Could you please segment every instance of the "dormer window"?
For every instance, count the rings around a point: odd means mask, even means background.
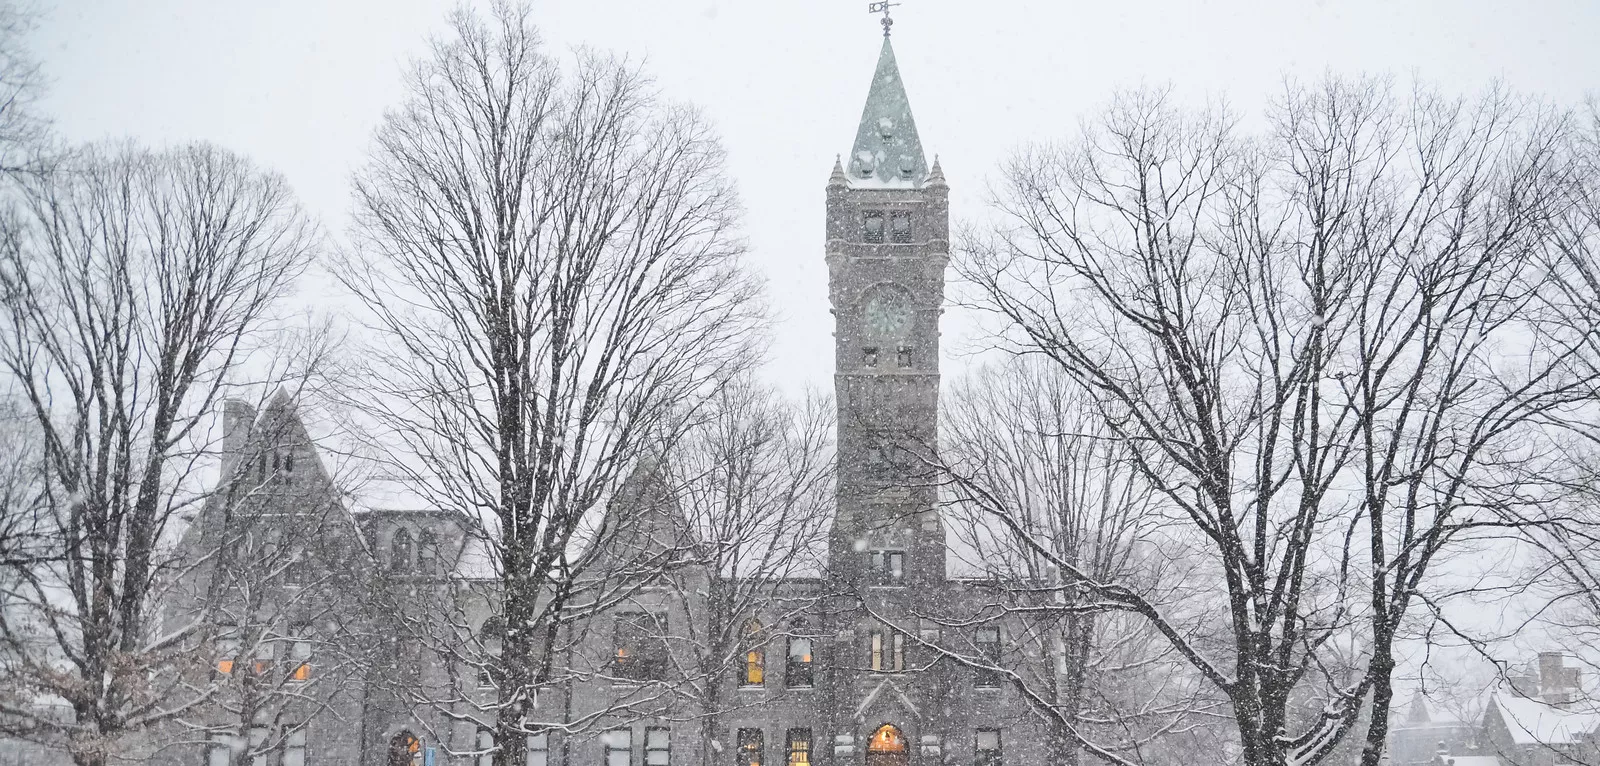
[[[863,214],[863,238],[866,243],[877,244],[884,242],[885,224],[885,217],[883,211],[868,211]]]
[[[912,220],[910,212],[898,212],[890,214],[890,242],[898,244],[907,244],[912,242]],[[905,174],[909,175],[910,171],[908,169]]]

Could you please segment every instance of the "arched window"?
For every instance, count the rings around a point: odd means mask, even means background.
[[[419,534],[418,551],[418,570],[425,574],[434,574],[438,565],[438,544],[436,534],[430,529],[425,529]]]
[[[413,540],[409,531],[405,527],[400,527],[394,533],[391,544],[391,569],[395,571],[407,571],[412,568],[413,546]]]
[[[785,679],[787,686],[794,688],[808,688],[814,685],[814,670],[812,648],[812,639],[804,634],[806,627],[805,622],[797,622],[792,629],[797,634],[790,637],[786,656]]]
[[[759,686],[764,684],[765,668],[765,656],[764,649],[759,643],[763,626],[759,620],[751,619],[745,623],[742,633],[745,649],[745,660],[741,680],[742,685],[749,686]]]
[[[898,728],[889,724],[885,724],[874,732],[867,745],[866,766],[906,766],[909,754],[904,736]]]

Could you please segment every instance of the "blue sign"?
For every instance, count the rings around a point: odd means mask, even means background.
[[[424,751],[424,766],[436,766],[436,750],[432,747],[427,747]]]

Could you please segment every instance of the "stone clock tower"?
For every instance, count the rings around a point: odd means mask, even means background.
[[[939,322],[944,296],[944,275],[948,258],[948,188],[937,163],[929,169],[890,43],[886,35],[852,151],[846,163],[837,163],[827,187],[826,250],[836,342],[835,379],[838,413],[838,481],[837,514],[831,538],[830,569],[843,585],[928,585],[942,583],[945,573],[945,536],[934,509],[936,499],[925,458],[936,437],[939,378]]]

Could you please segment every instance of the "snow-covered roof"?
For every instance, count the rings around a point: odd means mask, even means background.
[[[855,188],[919,188],[928,175],[927,163],[889,39],[885,37],[873,79],[858,128],[856,140],[848,161],[848,176],[850,185]]]
[[[1496,756],[1488,755],[1479,755],[1475,756],[1450,756],[1448,757],[1453,766],[1500,766],[1500,761]]]
[[[1539,700],[1521,697],[1500,690],[1491,696],[1491,703],[1496,706],[1515,744],[1575,744],[1600,725],[1600,713],[1589,710],[1561,709]]]

